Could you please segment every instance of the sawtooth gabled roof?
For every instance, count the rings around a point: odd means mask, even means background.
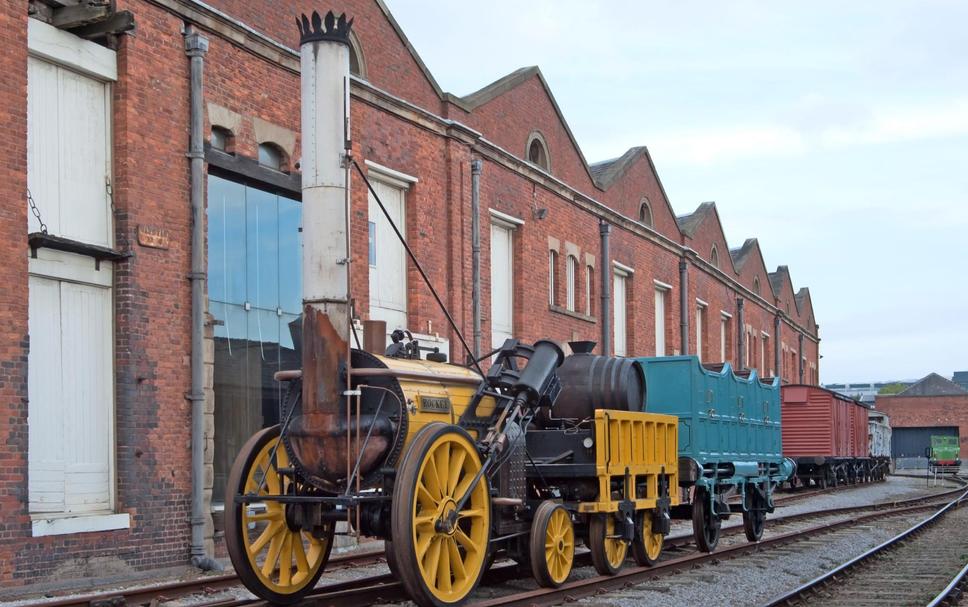
[[[899,396],[941,396],[964,395],[968,393],[963,387],[935,373],[931,373],[896,395]]]
[[[578,156],[593,183],[595,180],[588,163],[555,98],[550,87],[538,66],[527,66],[514,71],[474,92],[460,98],[461,103],[465,106],[468,111],[472,111],[514,89],[534,77],[538,78],[556,113],[558,118]]]
[[[680,230],[684,235],[690,238],[694,237],[698,228],[708,216],[716,213],[715,202],[702,202],[697,209],[689,214],[676,217]]]
[[[741,272],[745,264],[749,259],[751,254],[756,248],[758,243],[756,238],[748,238],[741,247],[733,249],[729,251],[731,257],[735,268],[737,272]]]

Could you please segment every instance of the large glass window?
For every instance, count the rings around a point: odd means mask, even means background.
[[[210,174],[208,181],[208,270],[209,310],[215,321],[215,366],[214,370],[215,426],[214,496],[224,495],[225,480],[235,456],[245,441],[259,429],[277,423],[282,387],[271,378],[277,370],[300,367],[299,318],[301,308],[300,203],[295,200]]]

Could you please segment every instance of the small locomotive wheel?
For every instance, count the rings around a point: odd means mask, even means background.
[[[531,568],[535,579],[541,586],[555,588],[564,583],[570,574],[574,561],[575,540],[573,524],[569,513],[563,506],[547,499],[541,503],[535,513],[532,523],[529,548]]]
[[[626,558],[629,543],[618,537],[615,517],[611,514],[591,514],[588,533],[589,537],[588,544],[591,554],[593,564],[597,572],[603,575],[616,575],[622,567]]]
[[[743,512],[742,516],[745,535],[750,542],[758,542],[762,537],[765,524],[766,512],[761,509],[765,506],[762,499],[758,495],[754,495],[751,501],[752,509]]]
[[[265,600],[278,604],[291,604],[301,599],[303,594],[314,587],[325,567],[332,547],[334,524],[328,523],[319,533],[311,534],[295,526],[284,504],[268,500],[264,501],[264,511],[256,512],[252,505],[234,502],[237,495],[275,495],[298,494],[302,488],[301,484],[277,471],[289,467],[288,455],[279,440],[280,426],[273,426],[257,433],[243,446],[233,465],[227,482],[225,536],[227,549],[236,572],[248,588]]]
[[[652,510],[644,510],[637,514],[636,536],[632,544],[633,557],[639,566],[653,566],[657,561],[662,551],[664,538],[662,534],[652,532]]]
[[[434,422],[421,430],[413,440],[399,468],[395,484],[391,526],[395,565],[405,588],[413,600],[423,606],[442,606],[460,603],[474,590],[484,572],[490,532],[490,500],[486,476],[481,478],[463,507],[454,515],[457,506],[482,466],[476,446],[465,430],[457,426]]]
[[[694,537],[701,552],[713,552],[718,544],[721,523],[718,517],[712,512],[708,493],[705,489],[697,488],[693,499],[692,510],[692,517]]]

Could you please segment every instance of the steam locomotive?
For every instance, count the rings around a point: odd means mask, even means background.
[[[779,470],[776,460],[722,461],[721,452],[696,451],[691,431],[681,436],[678,416],[647,411],[647,371],[659,363],[595,355],[591,342],[571,342],[568,356],[559,344],[546,339],[530,344],[509,338],[497,351],[463,366],[419,358],[420,348],[395,346],[379,354],[350,346],[353,336],[349,283],[349,173],[356,165],[348,145],[348,38],[352,20],[314,14],[299,21],[302,89],[303,272],[302,369],[278,372],[275,379],[289,384],[277,426],[261,430],[242,447],[227,479],[224,538],[236,572],[250,591],[278,605],[296,603],[314,587],[329,559],[337,523],[345,522],[354,533],[385,539],[387,561],[411,597],[421,606],[457,605],[473,593],[489,563],[501,555],[527,566],[539,584],[553,587],[565,583],[574,565],[576,544],[584,543],[599,574],[615,575],[631,555],[639,565],[651,565],[659,558],[672,516],[692,516],[704,549],[714,548],[720,521],[737,508],[760,529]],[[691,410],[712,428],[729,422],[734,433],[755,416],[734,418],[695,406]],[[725,494],[737,488],[745,500],[736,506],[726,504]],[[771,454],[779,458],[778,428],[767,419],[762,426],[778,436]],[[669,399],[696,400],[695,391],[683,384],[686,391]],[[419,260],[407,249],[416,268],[423,275]],[[480,362],[494,355],[486,371]],[[455,324],[452,333],[464,342]]]

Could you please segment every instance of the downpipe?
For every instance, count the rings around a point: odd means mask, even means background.
[[[482,343],[481,278],[481,239],[480,216],[480,179],[482,171],[482,160],[476,159],[471,161],[472,190],[471,203],[471,233],[472,255],[472,307],[473,329],[473,351],[475,358],[479,358],[481,354]]]
[[[610,244],[609,240],[610,226],[603,218],[600,222],[601,254],[601,269],[599,273],[601,282],[600,308],[601,328],[601,341],[602,347],[601,352],[602,356],[611,356],[612,345],[611,310],[611,287],[612,275],[610,255]]]
[[[688,301],[688,263],[685,258],[682,258],[679,263],[680,293],[680,321],[681,343],[681,355],[689,355],[689,319],[690,315]],[[701,346],[697,343],[697,352],[700,351]]]
[[[191,268],[190,275],[192,308],[191,313],[191,390],[188,397],[191,403],[191,455],[192,477],[191,506],[191,564],[204,571],[219,571],[223,569],[219,562],[205,552],[205,527],[207,520],[203,501],[205,431],[204,418],[204,293],[206,274],[204,250],[204,177],[203,116],[203,76],[204,58],[208,50],[208,39],[188,27],[185,31],[185,51],[190,60],[190,144],[187,156],[190,160],[190,202],[192,218],[191,247]]]

